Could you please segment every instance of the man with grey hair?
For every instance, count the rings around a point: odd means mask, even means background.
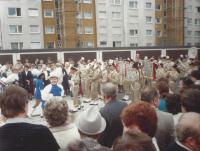
[[[177,139],[175,143],[169,147],[168,147],[167,151],[200,151],[200,114],[193,112],[187,112],[189,113],[184,113],[179,120],[179,121],[176,127],[176,131]]]
[[[106,121],[106,128],[101,134],[98,141],[99,141],[100,144],[107,147],[112,147],[114,140],[118,137],[122,135],[123,131],[123,126],[120,117],[122,111],[127,105],[126,103],[122,101],[118,101],[116,98],[117,94],[117,86],[114,84],[109,82],[102,85],[101,91],[105,105],[104,107],[100,109],[100,112]]]
[[[158,145],[161,151],[165,150],[170,143],[174,141],[174,125],[173,116],[172,114],[161,111],[160,112],[157,108],[159,104],[159,94],[158,90],[154,87],[147,87],[143,89],[141,93],[141,101],[144,101],[148,103],[153,107],[155,108],[158,120],[156,133],[155,138],[157,139]]]

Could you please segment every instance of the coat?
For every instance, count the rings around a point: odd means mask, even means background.
[[[101,108],[100,112],[102,116],[103,116],[106,121],[106,127],[105,129],[101,134],[98,141],[101,145],[108,147],[112,147],[114,140],[118,137],[122,136],[123,132],[123,127],[122,122],[120,117],[122,110],[128,105],[124,102],[115,100],[111,100],[102,108]]]

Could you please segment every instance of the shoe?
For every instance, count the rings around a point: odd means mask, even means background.
[[[84,103],[88,103],[91,102],[87,99],[84,99],[83,101]]]
[[[78,108],[74,107],[70,109],[70,110],[68,111],[73,113],[78,111]]]
[[[93,101],[88,105],[98,105],[98,102],[94,101]]]
[[[127,101],[129,98],[129,96],[127,95],[125,95],[122,100],[123,100]]]

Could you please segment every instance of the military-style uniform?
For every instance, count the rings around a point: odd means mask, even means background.
[[[156,71],[156,79],[165,78],[166,77],[166,73],[163,67],[159,66]]]
[[[124,80],[123,87],[125,92],[125,96],[130,94],[131,86],[133,77],[132,72],[132,64],[131,63],[127,63],[125,69],[126,67],[125,71],[126,69],[126,72]]]
[[[98,91],[99,85],[100,71],[100,70],[101,69],[97,68],[93,70],[93,73],[91,79],[91,92],[90,96],[92,100],[96,100],[98,98],[99,90]]]
[[[81,103],[78,96],[79,91],[80,79],[80,73],[81,72],[77,71],[73,74],[72,73],[71,80],[71,88],[73,96],[73,99],[74,107],[78,107]]]
[[[133,102],[141,100],[140,99],[140,90],[141,86],[139,82],[140,78],[140,74],[138,70],[134,68],[132,70],[132,76],[131,91],[131,99]]]
[[[108,82],[110,82],[118,86],[119,82],[119,75],[117,71],[115,70],[113,70],[109,72],[108,77]]]

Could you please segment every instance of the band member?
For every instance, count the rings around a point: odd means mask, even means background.
[[[70,80],[71,85],[71,89],[73,96],[73,103],[74,107],[72,109],[73,112],[79,111],[77,110],[80,109],[81,102],[80,102],[78,94],[79,93],[80,81],[80,74],[77,68],[73,67],[71,67],[71,72],[70,70],[71,78],[71,82]]]
[[[47,101],[48,101],[54,97],[63,97],[64,95],[64,90],[62,85],[58,84],[58,81],[59,79],[56,73],[52,72],[50,75],[49,80],[50,78],[50,84],[45,87],[42,92],[42,100]]]
[[[34,112],[37,107],[37,105],[38,107],[41,101],[42,103],[42,110],[44,107],[44,101],[42,101],[41,95],[41,91],[42,91],[44,87],[44,83],[45,75],[44,73],[41,73],[37,78],[35,81],[35,92],[34,90],[35,105],[33,107],[33,111],[31,112],[31,116],[32,116]]]

